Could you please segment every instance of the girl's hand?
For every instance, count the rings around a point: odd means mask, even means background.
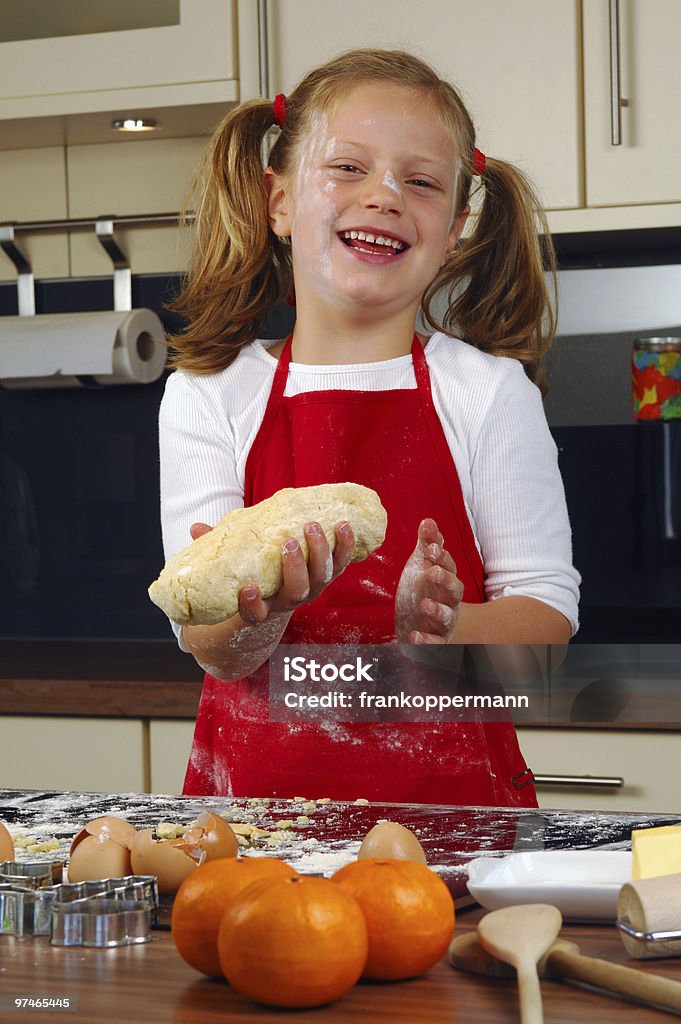
[[[463,586],[456,576],[456,566],[451,556],[443,547],[443,538],[434,520],[426,519],[420,523],[416,548],[406,564],[398,585],[396,599],[396,634],[398,642],[416,644],[441,644],[449,642],[456,623],[458,609],[463,593]]]
[[[254,584],[247,584],[239,594],[239,613],[243,621],[248,624],[262,623],[272,614],[290,613],[298,606],[314,600],[346,567],[350,560],[354,547],[354,535],[349,522],[341,522],[335,527],[336,545],[332,556],[325,535],[319,523],[307,523],[304,530],[310,554],[306,563],[301,546],[294,538],[287,539],[282,546],[283,584],[279,591],[270,598],[264,599],[260,596],[259,588]],[[207,524],[197,523],[190,528],[191,537],[195,540],[212,529]]]

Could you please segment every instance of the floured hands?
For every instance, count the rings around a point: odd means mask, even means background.
[[[309,550],[309,557],[307,563],[297,539],[289,538],[282,546],[283,584],[279,591],[270,598],[263,599],[256,584],[247,584],[239,594],[239,615],[246,624],[263,623],[271,615],[288,614],[300,605],[308,603],[318,596],[348,565],[354,549],[354,535],[349,523],[343,522],[336,525],[336,544],[332,555],[325,535],[319,523],[308,523],[305,527],[305,535]],[[193,540],[210,531],[211,527],[202,523],[196,523],[189,529]]]
[[[415,644],[441,644],[450,642],[463,592],[463,586],[456,576],[456,566],[451,556],[443,547],[443,537],[433,519],[425,519],[420,523],[416,548],[404,567],[398,586],[396,598],[396,637],[399,642]]]

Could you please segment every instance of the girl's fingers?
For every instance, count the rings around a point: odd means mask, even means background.
[[[444,637],[440,635],[428,633],[423,631],[414,631],[409,634],[408,641],[410,643],[423,645],[428,644],[434,645],[437,644],[443,644],[446,642]]]
[[[449,606],[454,607],[459,604],[463,596],[463,585],[453,572],[447,571],[437,564],[424,573],[425,595],[433,600]]]
[[[211,531],[212,527],[207,524],[198,522],[200,523],[195,523],[190,526],[190,535],[193,541],[201,536]]]
[[[446,571],[456,575],[456,564],[450,553],[445,549],[441,549],[438,557],[434,559],[434,563]]]
[[[438,635],[444,636],[449,630],[453,624],[455,617],[455,612],[450,606],[432,600],[428,598],[424,598],[420,604],[420,608],[422,621],[420,624],[424,631]]]
[[[333,577],[335,577],[343,571],[349,563],[354,549],[354,535],[350,523],[346,522],[341,522],[336,527],[336,544],[333,555]]]
[[[437,524],[432,518],[428,518],[421,521],[418,531],[418,539],[421,545],[425,547],[431,544],[436,544],[441,547],[444,542],[444,539],[438,528]]]
[[[265,620],[268,614],[268,610],[267,606],[260,595],[259,588],[253,584],[249,584],[242,589],[239,595],[239,613],[243,621],[248,624],[256,624]]]
[[[290,538],[282,544],[283,584],[278,596],[283,599],[284,605],[290,608],[294,607],[306,600],[310,592],[310,582],[307,564],[301,546],[295,538]]]
[[[330,582],[333,576],[333,560],[326,537],[319,523],[313,522],[305,525],[304,530],[309,549],[308,573],[309,577],[310,592],[316,594],[320,592],[326,584]]]

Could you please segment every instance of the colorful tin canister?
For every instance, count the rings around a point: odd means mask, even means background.
[[[681,337],[653,337],[634,340],[632,358],[633,411],[636,420],[668,420],[681,418]]]

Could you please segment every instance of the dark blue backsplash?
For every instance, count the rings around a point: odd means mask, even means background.
[[[159,520],[157,415],[166,377],[152,385],[90,389],[21,391],[0,390],[0,639],[170,640],[166,617],[150,603],[146,589],[163,565]],[[681,566],[678,541],[664,539],[661,523],[665,497],[661,490],[662,424],[554,428],[574,535],[575,562],[583,577],[582,627],[578,639],[583,642],[677,643],[681,616]],[[38,282],[36,289],[38,312],[61,312],[112,308],[111,279]],[[133,305],[156,309],[169,332],[179,330],[180,320],[165,307],[179,287],[179,276],[149,276],[133,278]],[[264,335],[282,338],[292,326],[292,311],[284,306],[272,319]],[[673,503],[678,517],[681,422],[671,424],[677,485]],[[0,285],[0,315],[16,314],[16,288]]]

